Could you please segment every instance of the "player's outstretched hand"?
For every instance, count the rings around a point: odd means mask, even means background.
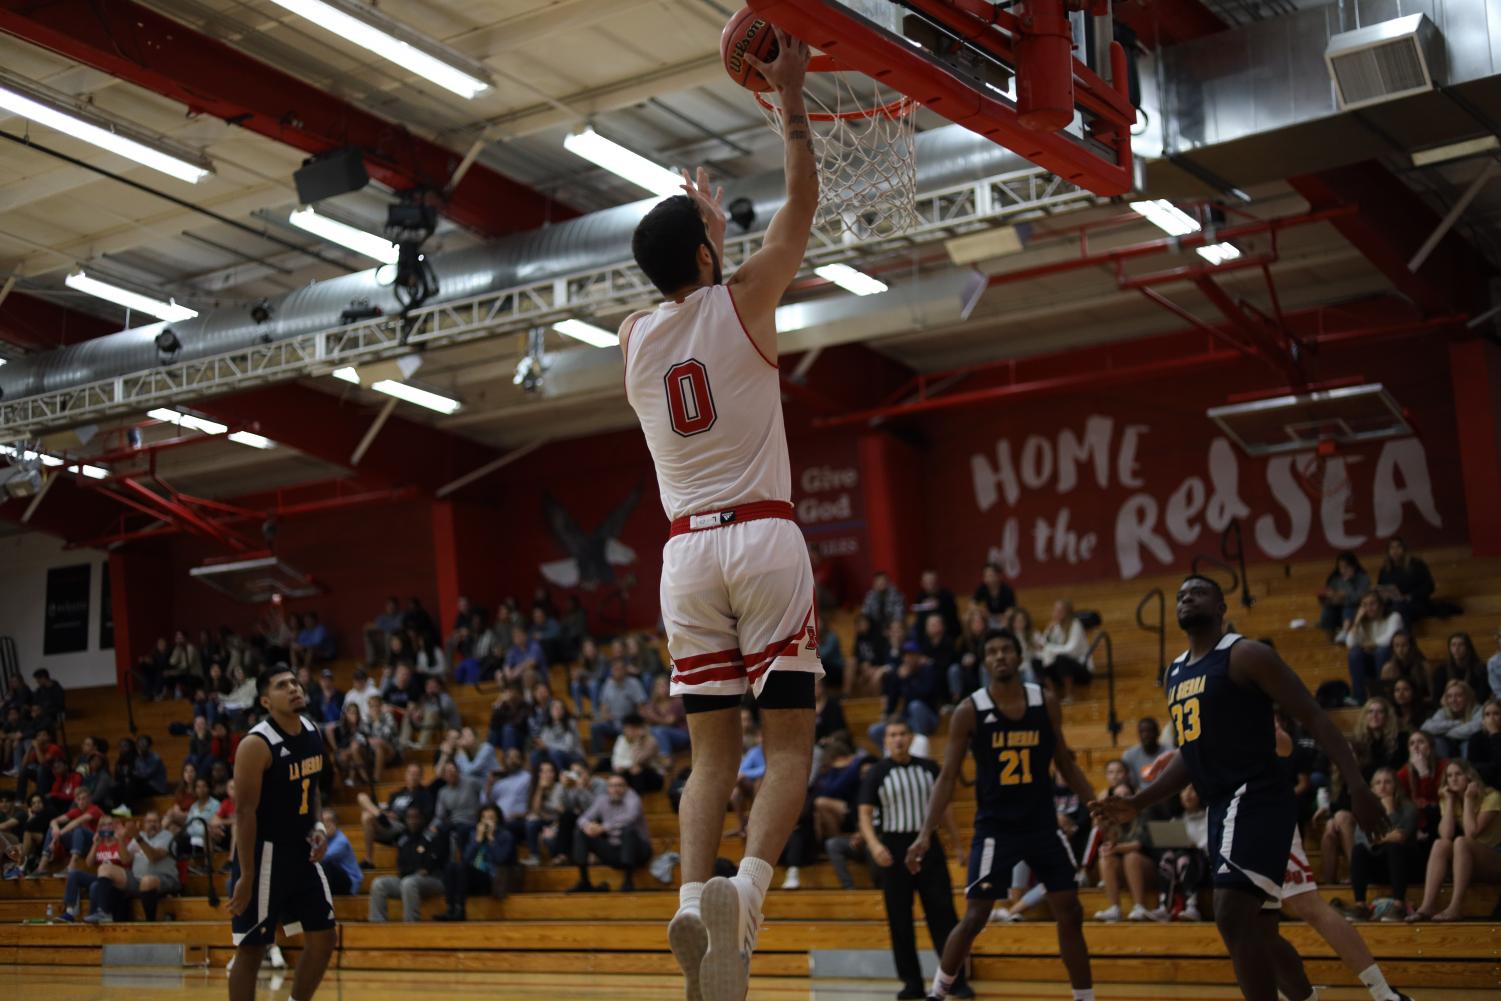
[[[924,835],[915,840],[909,847],[904,862],[911,873],[915,874],[920,871],[922,861],[930,846],[930,836]]]
[[[316,863],[321,861],[325,854],[328,846],[327,837],[323,832],[315,829],[309,834],[310,853],[309,858],[311,862]]]
[[[1390,830],[1390,821],[1381,801],[1365,783],[1360,783],[1359,788],[1351,788],[1351,809],[1359,826],[1364,830],[1374,844]]]
[[[1095,825],[1117,827],[1131,823],[1137,815],[1137,810],[1127,799],[1117,796],[1110,796],[1087,804]]]
[[[764,62],[748,53],[744,57],[778,92],[801,91],[811,56],[808,44],[773,26],[778,45],[778,54],[769,62]]]
[[[232,916],[238,916],[247,912],[251,903],[254,880],[243,874],[236,884],[234,892],[229,903],[229,910]]]

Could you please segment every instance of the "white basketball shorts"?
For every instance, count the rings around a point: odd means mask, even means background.
[[[1317,884],[1303,844],[1300,830],[1295,827],[1281,890],[1281,900],[1285,901],[1292,897],[1317,890]],[[1270,901],[1263,905],[1263,909],[1274,909],[1280,906],[1279,901]]]
[[[672,536],[664,547],[659,600],[672,664],[671,695],[742,695],[749,690],[759,696],[770,671],[805,671],[821,677],[813,578],[805,539],[797,523],[786,518],[760,518]]]

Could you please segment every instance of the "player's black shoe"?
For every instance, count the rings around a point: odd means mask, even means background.
[[[972,987],[965,981],[960,981],[952,987],[948,995],[952,998],[965,999],[974,999],[976,994]]]
[[[1415,1001],[1410,996],[1399,990],[1394,989],[1397,996],[1397,1001]]]

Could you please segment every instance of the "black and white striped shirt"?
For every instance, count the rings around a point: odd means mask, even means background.
[[[877,807],[879,813],[877,827],[884,834],[915,834],[920,831],[926,818],[928,807],[940,768],[934,761],[914,756],[903,764],[898,764],[889,758],[883,758],[865,774],[858,803]]]

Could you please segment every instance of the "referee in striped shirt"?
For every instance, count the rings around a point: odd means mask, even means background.
[[[879,871],[896,969],[904,985],[896,998],[921,1000],[927,996],[916,946],[913,912],[914,892],[920,896],[935,952],[940,952],[957,922],[946,855],[941,850],[927,853],[916,876],[905,867],[906,851],[921,831],[940,768],[933,760],[911,756],[912,729],[905,721],[889,722],[884,733],[885,757],[866,772],[859,795],[859,827]],[[950,997],[969,998],[976,996],[963,977],[951,988]],[[958,838],[951,814],[945,815],[945,827],[951,845],[957,850]]]

